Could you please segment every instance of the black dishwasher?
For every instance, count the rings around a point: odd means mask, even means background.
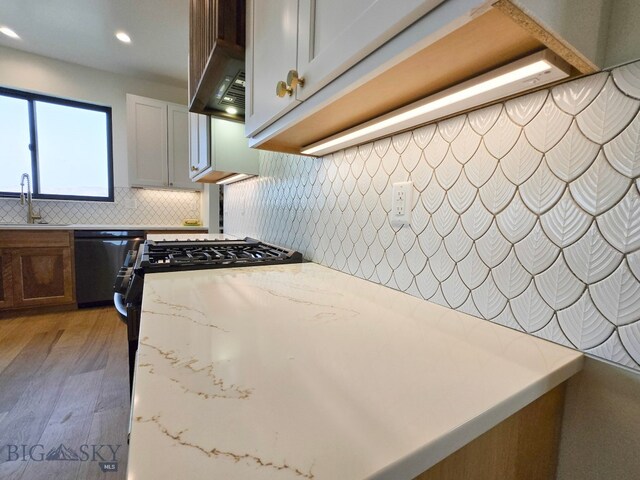
[[[77,302],[79,307],[87,307],[113,304],[113,293],[114,283],[119,270],[122,266],[128,252],[137,248],[144,240],[144,231],[132,230],[75,230],[75,257],[76,291]]]

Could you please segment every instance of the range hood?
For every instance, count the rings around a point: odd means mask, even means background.
[[[189,75],[189,111],[219,117],[229,120],[244,121],[245,108],[245,19],[246,9],[245,0],[190,0]]]

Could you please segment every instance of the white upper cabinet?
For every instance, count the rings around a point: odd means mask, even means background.
[[[246,135],[253,135],[312,95],[444,0],[325,0],[279,0],[266,2],[259,0],[249,0],[247,22],[248,41],[247,58],[247,94]],[[280,97],[276,94],[276,86],[283,80],[292,91]],[[290,71],[295,71],[303,81],[298,86],[287,83]]]
[[[190,178],[194,178],[211,166],[209,142],[210,137],[209,132],[210,116],[194,113],[189,113],[189,145],[190,167],[189,165]]]
[[[135,95],[127,95],[127,116],[129,179],[130,186],[198,190],[202,189],[202,185],[191,183],[189,176],[189,139],[188,112],[187,107]]]

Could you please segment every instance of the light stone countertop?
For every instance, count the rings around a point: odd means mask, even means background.
[[[160,273],[146,275],[133,405],[128,479],[316,479],[411,479],[582,369],[583,354],[313,263]]]
[[[237,237],[225,234],[217,233],[182,233],[178,234],[172,233],[167,234],[157,233],[147,235],[147,240],[160,241],[177,241],[200,240],[236,240]]]

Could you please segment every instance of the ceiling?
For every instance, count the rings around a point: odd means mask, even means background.
[[[14,30],[21,38],[13,39],[0,34],[0,45],[95,68],[183,87],[187,85],[188,39],[188,0],[0,0],[0,26],[6,26]],[[114,35],[116,31],[125,31],[133,41],[127,45],[117,40]]]

